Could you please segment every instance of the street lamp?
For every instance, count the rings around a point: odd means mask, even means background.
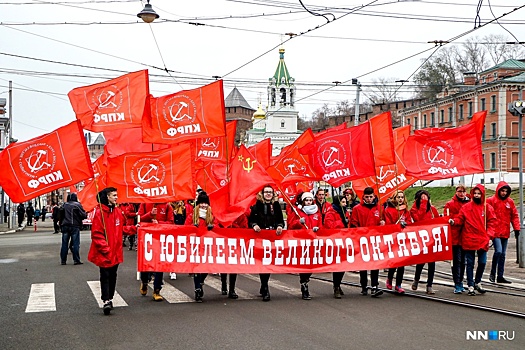
[[[361,89],[361,84],[359,83],[357,78],[352,78],[351,83],[353,84],[351,85],[356,85],[356,92],[355,109],[354,122],[354,126],[360,125],[359,124],[359,114],[360,116],[359,109],[359,97]]]
[[[159,18],[159,16],[153,9],[148,0],[147,3],[142,11],[137,14],[137,17],[141,18],[145,23],[152,23],[155,19]]]

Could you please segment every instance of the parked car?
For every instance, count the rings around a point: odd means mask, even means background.
[[[83,220],[82,226],[81,230],[91,230],[92,220],[94,216],[95,212],[95,209],[93,209],[93,210],[87,213],[87,218]]]

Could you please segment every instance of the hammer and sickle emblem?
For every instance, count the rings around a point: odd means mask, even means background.
[[[154,164],[149,164],[149,168],[144,175],[141,175],[142,169],[146,166],[141,167],[139,170],[137,175],[139,180],[139,183],[148,183],[152,181],[153,180],[159,181],[158,177],[154,174],[148,177],[151,171],[156,170],[154,171],[158,170],[158,166],[157,166]]]
[[[98,97],[99,104],[98,108],[107,108],[111,107],[115,108],[118,106],[111,100],[116,96],[115,92],[109,90],[106,92],[101,93]]]
[[[51,165],[44,160],[40,161],[41,157],[47,155],[47,151],[43,150],[38,150],[36,156],[32,155],[26,159],[27,166],[28,166],[32,173],[35,173],[42,169],[44,166],[49,167]],[[31,163],[31,158],[36,157],[32,164]]]
[[[442,146],[438,146],[435,148],[431,147],[427,152],[427,156],[431,164],[432,163],[439,163],[446,164],[446,151]],[[440,154],[443,153],[443,155],[441,159]]]
[[[248,173],[253,169],[254,165],[257,161],[255,160],[256,159],[252,160],[248,157],[249,158],[244,159],[246,164],[246,167],[243,163],[243,169],[247,171]]]

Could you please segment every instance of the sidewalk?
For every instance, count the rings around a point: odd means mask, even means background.
[[[22,231],[28,232],[29,231],[33,232],[34,230],[34,226],[28,226],[26,221],[22,222],[22,227],[18,227],[17,222],[10,230],[8,227],[7,223],[0,223],[0,235],[6,234],[10,234]],[[39,231],[43,230],[48,231],[53,231],[53,221],[50,219],[46,219],[45,223],[40,220],[38,221],[37,226],[37,230]],[[33,224],[34,225],[34,221]]]

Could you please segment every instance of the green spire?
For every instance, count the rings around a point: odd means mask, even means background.
[[[274,77],[276,81],[276,85],[280,85],[281,83],[282,78],[284,78],[284,84],[286,85],[290,85],[290,80],[291,78],[285,63],[284,58],[285,49],[280,47],[279,52],[280,58],[279,63],[275,72]]]

